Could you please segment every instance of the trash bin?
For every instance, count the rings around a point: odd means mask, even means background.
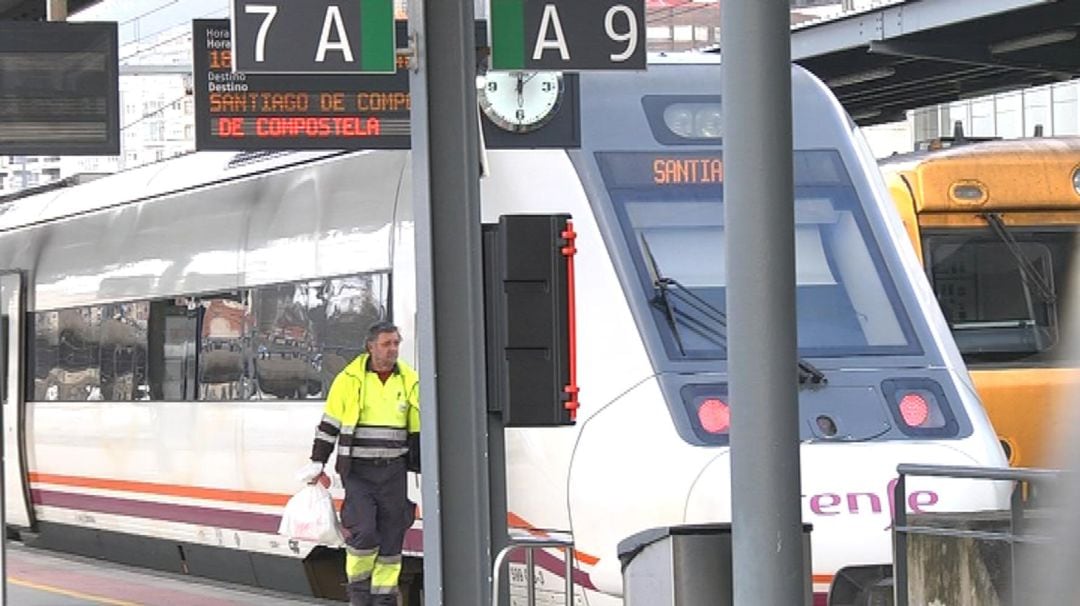
[[[731,525],[727,523],[657,527],[639,532],[620,541],[617,548],[622,570],[624,606],[733,606]],[[810,606],[813,598],[810,572],[810,525],[803,524],[804,565],[808,568],[804,577],[804,604]]]

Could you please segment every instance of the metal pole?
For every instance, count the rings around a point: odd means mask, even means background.
[[[894,487],[893,502],[899,505],[895,509],[893,524],[894,568],[894,606],[908,606],[908,580],[907,561],[908,541],[906,501],[906,473],[902,470],[898,470],[898,477]]]
[[[425,605],[488,605],[491,567],[483,333],[483,304],[475,69],[474,0],[409,0],[409,32],[418,44],[417,69],[409,76],[412,111],[412,162],[417,266],[417,324],[422,401],[422,427]]]
[[[536,606],[535,589],[535,572],[534,551],[530,548],[526,548],[525,553],[526,581],[526,606]]]
[[[731,468],[734,603],[740,606],[790,606],[804,603],[807,572],[804,567],[802,538],[796,342],[791,80],[789,6],[788,0],[730,0],[723,5],[722,19],[726,247],[730,391],[732,413]]]
[[[489,489],[490,501],[491,546],[492,553],[497,553],[509,544],[505,452],[505,429],[501,412],[488,412]],[[510,604],[509,579],[502,576],[501,582],[493,587],[499,602]]]

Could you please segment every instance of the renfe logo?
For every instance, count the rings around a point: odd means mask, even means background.
[[[854,515],[870,515],[882,513],[882,501],[888,502],[889,523],[884,529],[889,530],[895,513],[894,488],[898,480],[894,478],[887,484],[883,496],[873,492],[829,493],[814,494],[802,496],[809,499],[808,505],[813,514],[819,516]],[[908,494],[907,503],[908,509],[915,513],[923,513],[926,507],[933,506],[939,502],[939,494],[933,491],[913,491]]]

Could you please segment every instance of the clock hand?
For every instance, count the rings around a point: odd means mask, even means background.
[[[519,109],[523,104],[523,91],[524,85],[523,76],[520,72],[517,76],[516,89],[518,105]]]

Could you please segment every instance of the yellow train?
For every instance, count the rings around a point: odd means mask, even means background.
[[[1048,436],[1061,414],[1059,392],[1078,386],[1078,363],[1067,356],[1062,343],[1065,297],[1070,290],[1080,219],[1080,137],[1037,138],[985,141],[926,150],[880,161],[886,182],[981,397],[1012,465],[1033,468],[1049,464]]]

